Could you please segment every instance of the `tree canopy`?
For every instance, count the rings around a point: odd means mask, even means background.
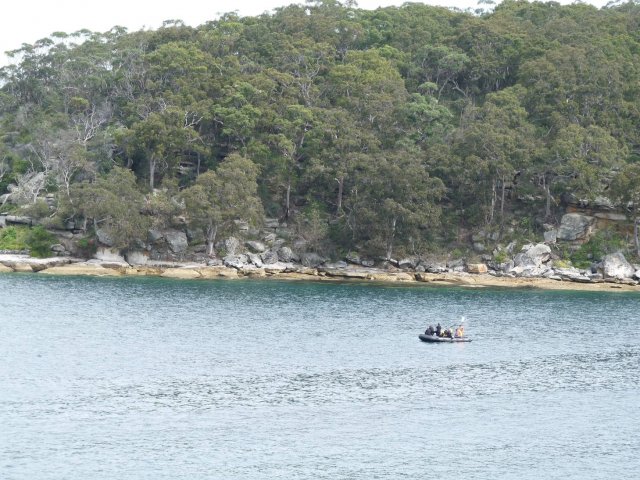
[[[106,32],[57,33],[9,53],[14,61],[0,70],[0,195],[11,193],[18,206],[34,203],[47,192],[57,192],[60,201],[52,217],[62,222],[72,219],[112,230],[123,248],[142,235],[137,227],[159,222],[145,219],[157,211],[174,212],[183,199],[190,228],[203,230],[211,253],[216,236],[231,229],[235,220],[260,221],[267,215],[289,223],[311,218],[326,225],[316,229],[335,250],[359,250],[385,257],[448,241],[462,230],[505,229],[511,212],[552,222],[557,208],[569,197],[587,201],[612,191],[621,202],[636,198],[624,193],[624,174],[637,175],[640,149],[640,5],[634,0],[598,9],[588,5],[505,0],[491,11],[465,12],[413,3],[371,11],[358,9],[353,2],[321,0],[284,7],[257,17],[240,17],[233,12],[194,28],[171,20],[158,29],[132,32],[118,27]]]

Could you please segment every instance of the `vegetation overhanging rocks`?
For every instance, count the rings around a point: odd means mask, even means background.
[[[57,33],[10,53],[15,61],[0,70],[0,249],[27,249],[39,256],[85,257],[130,264],[180,262],[229,265],[236,270],[288,260],[310,269],[301,258],[319,257],[325,265],[343,261],[400,275],[429,275],[429,262],[464,277],[459,269],[522,277],[538,276],[591,283],[610,280],[633,283],[638,269],[625,260],[637,261],[640,192],[640,6],[635,0],[598,9],[589,5],[506,1],[490,11],[472,13],[414,4],[368,11],[326,0],[284,7],[255,18],[229,14],[195,28],[170,20],[158,30]],[[530,266],[521,256],[543,242],[549,247],[548,258]],[[618,273],[607,278],[606,268],[620,254]],[[233,238],[241,245],[237,252],[228,246]],[[27,235],[21,227],[38,227]]]

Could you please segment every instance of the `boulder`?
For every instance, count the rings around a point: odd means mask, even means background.
[[[33,222],[31,217],[26,216],[8,215],[7,215],[5,219],[6,223],[9,224],[17,224],[32,225]]]
[[[586,272],[582,270],[575,268],[555,268],[553,271],[554,275],[558,277],[562,280],[584,283],[589,283],[592,279],[590,275]]]
[[[615,206],[614,202],[610,199],[606,197],[601,196],[597,196],[592,202],[592,206],[597,209],[601,209],[612,210],[616,207]]]
[[[576,213],[568,213],[563,216],[557,232],[557,240],[564,241],[572,241],[586,239],[591,232],[595,221],[594,217]]]
[[[2,228],[6,227],[6,215],[4,215],[0,214],[0,228]],[[0,204],[1,206],[1,201]]]
[[[617,253],[606,255],[602,261],[604,278],[607,279],[619,279],[619,280],[632,278],[636,273],[636,269],[628,262],[622,253],[618,252]]]
[[[55,244],[51,246],[51,251],[57,253],[62,253],[66,252],[64,245],[60,244]]]
[[[469,273],[482,274],[487,273],[488,271],[487,265],[483,263],[480,263],[476,264],[468,264],[467,266],[467,270]]]
[[[514,267],[541,267],[543,264],[551,259],[551,250],[549,246],[541,243],[534,245],[530,244],[523,246],[521,252],[514,257]]]
[[[131,265],[144,265],[148,262],[149,258],[148,259],[148,254],[142,251],[134,250],[135,251],[130,251],[125,254],[125,258],[127,262]]]
[[[34,270],[30,264],[24,263],[17,263],[12,266],[12,267],[15,272],[24,273],[30,273],[34,272]]]
[[[102,247],[98,247],[93,257],[101,262],[120,263],[126,263],[125,259],[120,253],[117,249],[114,249]]]
[[[515,267],[514,263],[512,260],[508,260],[508,261],[500,263],[496,262],[491,262],[489,266],[491,267],[491,269],[497,272],[507,273],[508,272]]]
[[[345,260],[349,263],[357,265],[361,265],[361,259],[359,255],[354,252],[350,252],[346,255]]]
[[[278,255],[279,261],[287,263],[299,261],[299,257],[293,252],[291,248],[284,246],[278,250]]]
[[[268,243],[270,244],[274,242],[276,240],[277,236],[275,233],[268,233],[264,235],[263,240]]]
[[[96,236],[99,242],[104,245],[109,247],[113,246],[115,242],[113,238],[106,230],[100,228],[96,230]]]
[[[548,244],[555,244],[557,240],[557,231],[556,229],[552,229],[544,232],[544,242]]]
[[[397,267],[406,270],[412,269],[411,270],[415,269],[418,263],[418,261],[414,258],[403,258],[397,262]]]
[[[258,254],[254,253],[248,253],[247,256],[249,262],[253,265],[259,268],[263,268],[264,264],[261,258]]]
[[[258,241],[248,241],[244,244],[254,253],[262,253],[266,250],[266,246],[262,242]]]
[[[269,250],[263,253],[262,253],[260,257],[265,265],[276,264],[279,260],[277,251],[273,250]]]
[[[239,269],[245,267],[248,262],[247,256],[243,254],[237,255],[228,255],[223,258],[223,264],[228,267]]]
[[[0,264],[0,273],[7,273],[14,272],[13,268],[8,267],[1,263]]]
[[[451,260],[447,262],[447,268],[454,270],[457,268],[466,266],[465,265],[465,260],[462,258],[454,260]]]
[[[375,261],[371,259],[362,259],[361,261],[361,265],[364,267],[372,268],[375,264]]]
[[[316,253],[311,252],[301,254],[301,260],[302,265],[306,267],[315,268],[323,264],[326,260],[322,257]]]
[[[551,268],[543,265],[543,266],[538,267],[530,265],[519,265],[512,268],[507,272],[514,275],[518,277],[530,278],[546,276],[551,269]]]
[[[447,267],[443,264],[435,263],[430,262],[432,263],[424,263],[425,271],[428,273],[436,274],[439,273],[443,273],[447,271]]]
[[[174,253],[181,253],[185,251],[188,247],[188,243],[187,236],[185,232],[172,229],[163,230],[162,234],[170,250]]]
[[[274,262],[276,263],[269,264],[264,266],[264,271],[268,274],[276,274],[285,272],[287,269],[291,268],[291,265],[280,262]]]
[[[159,241],[163,238],[163,234],[161,231],[153,229],[149,229],[151,230],[148,230],[148,239],[150,243],[155,243]]]
[[[241,245],[238,239],[234,237],[228,237],[224,242],[224,246],[225,250],[228,255],[234,255],[239,252],[238,251]]]

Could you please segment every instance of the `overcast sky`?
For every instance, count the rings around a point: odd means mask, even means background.
[[[7,62],[2,52],[19,48],[24,43],[32,43],[57,31],[69,33],[85,28],[94,31],[104,32],[117,25],[126,27],[129,31],[158,28],[164,20],[179,19],[192,26],[196,26],[218,17],[220,13],[236,11],[241,15],[256,15],[280,6],[296,3],[305,3],[304,0],[233,0],[229,1],[211,0],[114,0],[95,2],[88,0],[14,0],[3,3],[0,24],[0,65]],[[422,0],[422,2],[434,5],[451,6],[463,9],[476,6],[476,0]],[[405,0],[358,0],[359,8],[374,9],[380,6],[401,5]],[[602,6],[608,0],[588,0],[595,5]],[[561,3],[571,3],[571,0],[561,0]]]

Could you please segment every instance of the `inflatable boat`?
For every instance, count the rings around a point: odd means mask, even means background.
[[[440,337],[433,335],[419,334],[419,339],[424,342],[437,343],[458,343],[469,342],[473,341],[469,338],[465,337],[452,338],[446,337]]]

